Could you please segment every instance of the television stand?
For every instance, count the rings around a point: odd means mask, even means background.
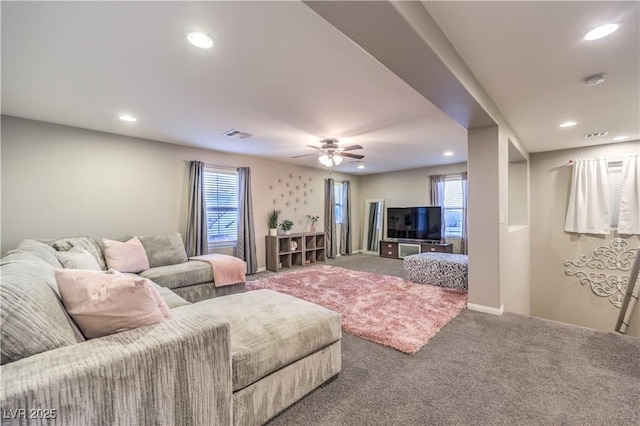
[[[431,242],[425,242],[429,240],[394,239],[388,239],[386,240],[382,240],[380,246],[380,256],[390,258],[403,258],[409,255],[427,252],[432,252],[453,253],[453,243]]]

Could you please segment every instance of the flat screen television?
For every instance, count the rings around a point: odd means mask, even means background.
[[[391,207],[387,208],[387,238],[426,240],[441,240],[442,216],[442,209],[438,206],[433,207]]]

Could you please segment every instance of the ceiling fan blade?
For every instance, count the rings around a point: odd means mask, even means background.
[[[321,149],[320,147],[309,145],[305,145],[308,147],[315,149]]]
[[[353,154],[349,153],[344,153],[344,152],[339,154],[343,157],[347,157],[351,158],[360,159],[364,158],[364,155]]]
[[[363,149],[363,147],[359,145],[349,145],[351,146],[341,147],[341,151],[347,151],[352,150]]]
[[[305,154],[291,157],[292,158],[297,158],[309,156],[317,156],[317,153],[313,153],[309,154]]]

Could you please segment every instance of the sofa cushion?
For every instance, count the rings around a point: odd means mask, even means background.
[[[198,261],[187,261],[189,262],[172,265],[152,268],[140,273],[140,276],[151,280],[161,286],[171,289],[197,284],[205,283],[213,281],[213,275],[211,266],[207,263]]]
[[[185,247],[180,232],[168,235],[152,236],[140,236],[139,238],[146,252],[149,262],[151,268],[186,263],[188,260]]]
[[[341,318],[339,314],[310,302],[270,290],[258,290],[202,301],[189,306],[190,310],[196,309],[214,313],[229,322],[231,335],[233,390],[236,391],[250,385],[271,373],[321,349],[341,339]]]
[[[85,249],[81,247],[73,247],[68,251],[60,251],[55,253],[63,268],[72,269],[92,270],[97,271],[101,270],[100,266],[94,256]]]
[[[137,237],[134,237],[125,242],[121,242],[104,238],[103,243],[104,256],[108,267],[124,273],[130,272],[137,273],[149,269],[149,262],[143,246]]]
[[[191,303],[178,295],[171,290],[165,287],[163,287],[155,283],[153,284],[170,309],[173,309],[181,306],[190,305]]]
[[[151,281],[138,276],[133,276],[116,272],[90,271],[62,269],[56,269],[55,276],[65,308],[80,328],[87,339],[96,338],[153,324],[172,318],[171,312]]]
[[[48,263],[35,257],[30,259],[6,256],[0,269],[1,284],[0,289],[0,298],[1,302],[0,313],[2,323],[1,332],[1,363],[4,364],[43,352],[77,343],[83,339],[76,335],[62,304],[55,291],[56,287],[53,269]]]
[[[107,266],[101,246],[93,239],[89,237],[70,237],[68,238],[62,238],[49,243],[56,251],[67,251],[74,247],[82,247],[91,253],[96,259],[102,270],[106,270]]]
[[[9,251],[5,256],[0,259],[0,265],[2,265],[14,262],[18,260],[30,261],[34,261],[41,264],[42,267],[46,266],[52,269],[55,268],[50,263],[45,261],[36,253],[30,250],[15,249]],[[56,260],[57,264],[56,268],[60,268],[63,266]],[[57,291],[57,287],[55,287],[56,293]]]
[[[44,243],[31,239],[27,239],[20,242],[16,249],[30,252],[48,263],[55,268],[59,268],[60,264],[56,256],[56,250],[52,247]]]

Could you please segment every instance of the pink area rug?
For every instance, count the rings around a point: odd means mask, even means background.
[[[343,330],[355,335],[409,354],[415,353],[423,346],[445,325],[459,314],[466,307],[467,293],[462,291],[447,289],[424,284],[418,284],[395,277],[356,271],[330,266],[318,266],[247,282],[246,290],[270,289],[304,299],[340,313],[342,317]]]

